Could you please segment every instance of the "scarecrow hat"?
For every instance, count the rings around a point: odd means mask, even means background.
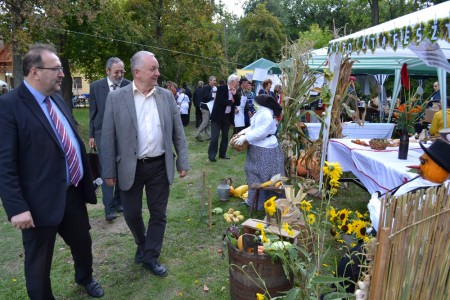
[[[278,117],[281,115],[282,109],[282,108],[275,98],[274,98],[270,95],[266,94],[262,94],[257,96],[253,99],[260,105],[266,107],[272,110],[273,111],[275,116]]]
[[[431,146],[427,148],[422,145],[422,143],[419,143],[421,147],[428,156],[441,167],[448,172],[450,172],[450,144],[440,139],[437,139]]]

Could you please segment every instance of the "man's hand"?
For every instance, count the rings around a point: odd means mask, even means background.
[[[30,211],[27,211],[20,214],[13,216],[11,219],[12,226],[18,229],[25,229],[34,228],[35,226]]]
[[[117,178],[106,178],[104,179],[106,184],[109,186],[115,186],[117,183]]]
[[[92,149],[96,147],[95,139],[94,138],[90,138],[89,141],[89,147]]]
[[[179,178],[185,178],[183,177],[187,176],[188,172],[187,170],[180,170],[179,172],[178,170],[179,176]]]

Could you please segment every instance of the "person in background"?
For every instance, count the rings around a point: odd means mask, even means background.
[[[184,90],[185,95],[189,98],[189,107],[187,117],[187,123],[189,123],[191,107],[192,105],[193,96],[191,90],[190,90],[186,81],[185,80],[182,84],[182,87]],[[184,126],[186,126],[185,124]]]
[[[107,96],[112,91],[130,84],[130,81],[124,78],[125,71],[123,61],[116,57],[112,57],[107,60],[105,68],[107,77],[93,82],[90,86],[90,90],[89,111],[90,115],[89,130],[89,147],[98,151],[99,158],[102,154],[102,150],[100,146],[103,119]],[[101,186],[105,214],[105,218],[107,221],[111,221],[117,218],[117,212],[122,212],[123,210],[119,189],[117,186],[111,187],[103,183]],[[101,171],[101,162],[100,164],[100,173]]]
[[[255,110],[253,106],[253,100],[255,97],[255,95],[253,91],[253,85],[252,81],[249,81],[247,87],[246,95],[247,97],[247,104],[245,108],[245,127],[249,127],[250,125],[250,119],[256,111]]]
[[[159,70],[159,64],[154,54],[147,51],[138,51],[131,59],[131,68],[134,80],[131,84],[108,95],[103,126],[102,145],[104,152],[102,159],[105,181],[110,186],[119,183],[123,203],[125,220],[134,238],[137,248],[135,255],[135,261],[158,276],[167,276],[167,268],[159,262],[163,242],[167,219],[166,215],[170,186],[173,182],[175,162],[180,178],[186,177],[189,164],[186,140],[178,109],[171,92],[158,86]],[[144,186],[147,198],[147,205],[150,216],[147,228],[145,227],[142,212],[142,197]],[[176,155],[172,152],[174,148]]]
[[[241,95],[240,102],[239,106],[235,106],[234,125],[234,135],[245,128],[245,109],[247,102],[247,90],[248,80],[246,77],[242,77],[239,81],[239,87],[237,93]]]
[[[172,92],[173,95],[175,100],[177,100],[178,94],[178,87],[176,83],[171,81],[167,81],[164,85],[164,88],[167,89]]]
[[[259,90],[258,95],[265,94],[269,95],[276,99],[278,99],[273,91],[271,91],[272,81],[271,79],[267,79],[262,82],[262,86],[263,88]]]
[[[202,122],[202,112],[200,108],[201,100],[201,93],[203,86],[204,82],[202,81],[198,81],[197,87],[194,92],[193,97],[194,106],[196,110],[195,112],[196,120],[196,128],[198,128]]]
[[[430,135],[435,136],[433,135],[438,135],[440,130],[444,128],[443,112],[442,107],[440,102],[438,105],[440,109],[439,111],[434,114],[429,131],[430,131]],[[446,127],[449,128],[450,126],[450,97],[447,97],[446,121]]]
[[[434,82],[433,85],[433,92],[431,96],[430,97],[429,104],[428,102],[428,107],[432,107],[435,104],[441,102],[440,87],[438,82]]]
[[[285,172],[284,167],[284,157],[275,134],[277,130],[277,122],[276,118],[281,116],[282,109],[274,97],[264,94],[255,97],[253,104],[255,108],[256,112],[251,119],[251,126],[241,131],[236,142],[237,145],[241,145],[246,141],[249,143],[245,168],[247,183],[250,186],[256,183],[262,183],[267,181],[277,174],[284,176]],[[259,195],[258,210],[264,209],[264,202],[276,194],[274,192],[261,190]],[[248,197],[245,203],[252,208],[256,190],[250,189],[248,193]]]
[[[177,98],[177,103],[179,107],[180,111],[181,118],[183,126],[187,126],[189,123],[189,106],[190,101],[188,96],[185,93],[184,87],[179,90],[179,94]]]
[[[220,79],[219,82],[219,86],[225,86],[226,85],[226,81],[222,79]]]
[[[280,105],[281,105],[282,101],[282,88],[281,84],[277,84],[274,89],[275,98]]]
[[[6,85],[3,85],[1,89],[1,93],[4,94],[8,93],[9,91]]]
[[[228,85],[222,85],[217,88],[217,95],[211,115],[211,138],[208,149],[208,157],[211,162],[216,162],[216,156],[219,149],[219,158],[226,159],[230,159],[230,157],[226,155],[229,139],[228,138],[229,127],[233,122],[235,107],[240,105],[240,99],[241,95],[237,93],[237,86],[239,81],[239,77],[233,74],[228,77]],[[221,134],[220,148],[218,140]]]
[[[202,115],[202,122],[199,127],[197,133],[196,131],[195,139],[201,142],[203,141],[202,137],[202,133],[204,132],[206,141],[210,140],[211,136],[210,127],[210,108],[207,106],[212,104],[215,99],[215,92],[213,92],[213,88],[216,89],[216,76],[209,76],[208,84],[203,87],[201,93],[200,100],[201,98],[200,108]]]
[[[64,75],[62,65],[52,45],[36,44],[23,56],[23,69],[24,81],[18,88],[0,97],[0,176],[0,197],[7,215],[13,227],[21,230],[24,253],[25,276],[27,292],[30,299],[55,299],[52,290],[50,276],[56,236],[60,235],[69,248],[74,262],[75,278],[76,283],[83,286],[90,297],[101,297],[105,294],[99,283],[93,279],[93,269],[92,240],[89,232],[90,226],[86,203],[96,204],[97,200],[95,194],[93,180],[84,144],[77,132],[77,126],[69,109],[59,94]]]

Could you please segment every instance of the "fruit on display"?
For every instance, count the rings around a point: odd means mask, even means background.
[[[227,213],[225,213],[223,214],[224,220],[228,223],[238,223],[243,221],[245,217],[242,215],[240,211],[236,211],[232,208],[230,208]]]

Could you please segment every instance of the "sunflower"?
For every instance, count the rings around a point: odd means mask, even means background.
[[[330,183],[331,187],[338,188],[340,184],[341,183],[337,180],[339,179],[333,178],[329,181],[329,185]]]
[[[366,227],[367,229],[367,224],[365,221],[359,220],[357,220],[352,223],[353,230],[355,233],[357,238],[359,239],[363,239],[367,236]]]
[[[262,294],[258,293],[256,294],[257,300],[265,300],[265,296]]]
[[[325,161],[325,166],[323,167],[324,173],[324,174],[332,179],[339,180],[339,179],[342,174],[342,168],[338,162],[329,162]]]
[[[336,222],[337,220],[337,214],[335,208],[332,206],[330,206],[328,213],[329,218],[331,222]]]
[[[337,194],[338,190],[335,188],[331,188],[330,191],[330,195],[332,196],[336,194]]]
[[[293,236],[294,234],[293,230],[291,228],[287,222],[284,222],[282,226],[283,230],[290,236]]]
[[[267,214],[271,216],[276,212],[276,204],[275,202],[276,196],[274,196],[272,197],[264,203],[264,208]]]
[[[300,202],[300,209],[303,211],[308,212],[310,211],[312,207],[311,203],[307,202],[309,201],[304,200]]]
[[[353,232],[353,228],[352,224],[348,223],[344,223],[341,225],[337,227],[342,230],[345,234],[351,234]]]
[[[338,221],[339,223],[343,224],[347,222],[349,217],[349,214],[352,212],[346,209],[342,209],[337,213]]]
[[[315,223],[316,219],[315,215],[311,213],[307,215],[307,221],[309,225],[311,225]]]
[[[330,234],[336,239],[340,238],[339,237],[339,233],[336,229],[334,225],[330,228]]]
[[[262,223],[258,223],[256,226],[257,229],[259,229],[261,236],[261,242],[264,243],[268,242],[268,239],[266,235],[264,225]]]

